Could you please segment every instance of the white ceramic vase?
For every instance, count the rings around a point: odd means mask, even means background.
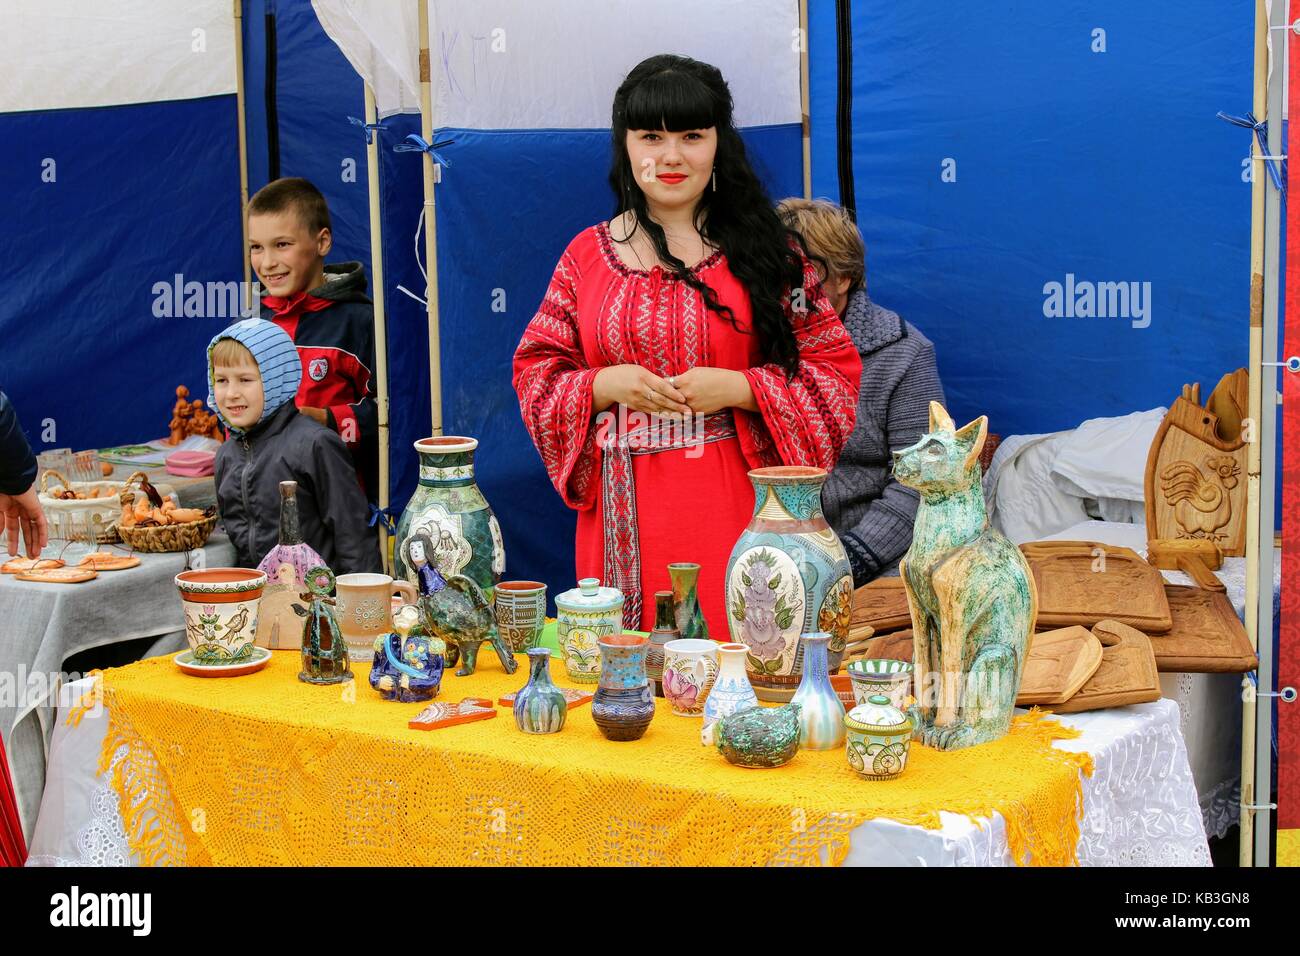
[[[723,643],[718,646],[719,665],[717,678],[705,702],[701,735],[701,742],[706,745],[712,743],[712,725],[730,714],[758,705],[758,699],[746,673],[746,659],[749,649],[747,645],[739,643]]]

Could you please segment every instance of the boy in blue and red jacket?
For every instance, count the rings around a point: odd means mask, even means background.
[[[372,381],[375,359],[373,310],[363,266],[358,261],[326,266],[324,260],[333,245],[328,205],[319,190],[304,178],[283,178],[269,184],[255,194],[247,205],[251,264],[263,287],[261,316],[282,328],[294,342],[302,364],[302,380],[295,399],[299,411],[338,433],[347,446],[368,499],[375,500],[378,492],[377,410]]]

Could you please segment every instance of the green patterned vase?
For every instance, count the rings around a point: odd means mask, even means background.
[[[418,585],[416,573],[407,558],[406,549],[412,538],[420,534],[427,535],[432,545],[431,561],[445,579],[460,573],[482,587],[490,600],[505,568],[505,552],[498,521],[475,481],[473,458],[478,439],[456,436],[424,438],[413,443],[420,460],[418,486],[402,514],[397,527],[393,576]]]

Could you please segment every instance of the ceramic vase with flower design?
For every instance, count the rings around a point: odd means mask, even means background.
[[[852,606],[853,579],[846,551],[821,511],[821,489],[827,475],[823,469],[800,466],[780,466],[754,469],[748,474],[755,491],[755,511],[733,550],[726,570],[726,601],[732,641],[748,645],[747,670],[759,699],[780,700],[799,684],[803,667],[800,634],[823,631],[829,636],[828,667],[838,671],[846,647]]]
[[[827,633],[814,633],[804,634],[801,640],[804,666],[800,684],[791,702],[800,705],[800,746],[809,750],[828,750],[843,746],[845,739],[845,709],[830,681],[827,659],[827,648],[832,638]]]

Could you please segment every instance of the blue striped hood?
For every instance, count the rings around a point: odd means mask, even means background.
[[[264,408],[257,424],[266,420],[287,402],[294,401],[302,376],[302,366],[296,346],[287,333],[274,323],[260,318],[242,320],[228,327],[213,338],[207,348],[208,381],[209,385],[208,405],[231,431],[240,436],[245,431],[235,427],[225,419],[215,399],[212,353],[217,343],[223,339],[232,339],[241,343],[251,352],[258,365],[264,389]]]

